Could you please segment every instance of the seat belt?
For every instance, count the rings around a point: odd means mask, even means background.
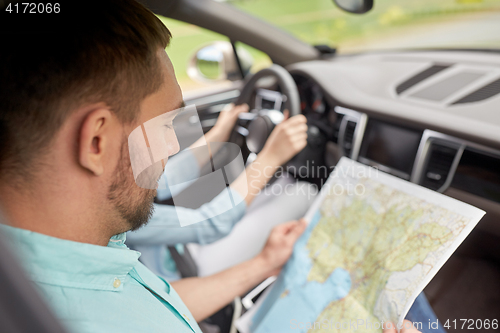
[[[198,268],[188,249],[185,245],[181,245],[183,246],[183,254],[180,254],[177,250],[175,246],[167,246],[168,249],[172,258],[173,259],[182,278],[193,277],[198,277]]]

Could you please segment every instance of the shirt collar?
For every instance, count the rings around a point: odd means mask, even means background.
[[[109,242],[107,247],[65,240],[22,229],[12,227],[0,224],[0,230],[8,235],[30,279],[36,282],[67,287],[115,291],[122,290],[128,274],[139,262],[140,253],[127,248],[125,244],[125,233],[112,237]]]

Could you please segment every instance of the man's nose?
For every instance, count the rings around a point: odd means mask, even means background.
[[[174,130],[171,130],[166,133],[165,141],[166,140],[167,147],[168,151],[168,155],[171,156],[178,153],[180,149],[180,147],[177,136]]]

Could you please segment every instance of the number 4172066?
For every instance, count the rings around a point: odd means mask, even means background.
[[[61,8],[59,3],[28,3],[30,2],[24,3],[16,3],[15,4],[9,3],[5,10],[7,12],[13,14],[42,14],[44,13],[49,14],[54,13],[56,14],[60,12]]]
[[[457,320],[457,319],[451,321],[448,319],[443,326],[447,329],[468,329],[472,330],[477,329],[491,329],[495,330],[499,328],[499,324],[498,319],[492,319],[494,320],[486,319],[461,319]]]

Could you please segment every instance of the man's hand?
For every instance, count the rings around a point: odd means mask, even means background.
[[[229,138],[238,118],[240,113],[248,112],[249,108],[248,104],[244,104],[236,106],[232,103],[225,106],[219,114],[217,121],[213,128],[206,134],[207,141],[214,142],[226,142]]]
[[[292,253],[294,245],[297,240],[307,227],[307,224],[305,220],[301,219],[300,221],[294,221],[281,224],[273,228],[263,249],[257,258],[261,260],[269,271],[268,275],[271,276],[276,275],[280,272],[282,267],[290,257]]]
[[[404,321],[400,333],[422,333],[416,329],[413,325],[411,321],[405,320]],[[384,333],[397,333],[396,325],[392,323],[386,322],[388,323],[384,323],[383,332]]]
[[[187,278],[172,282],[172,285],[198,322],[208,317],[219,310],[230,302],[237,296],[241,295],[271,276],[279,273],[282,267],[291,255],[295,243],[306,227],[306,222],[302,220],[285,223],[277,226],[272,230],[265,246],[261,253],[255,257],[231,268],[210,276]]]
[[[264,155],[268,158],[270,158],[275,161],[278,166],[287,162],[307,145],[307,121],[304,115],[297,115],[288,119],[287,119],[275,127],[268,139],[262,151],[259,155]]]

